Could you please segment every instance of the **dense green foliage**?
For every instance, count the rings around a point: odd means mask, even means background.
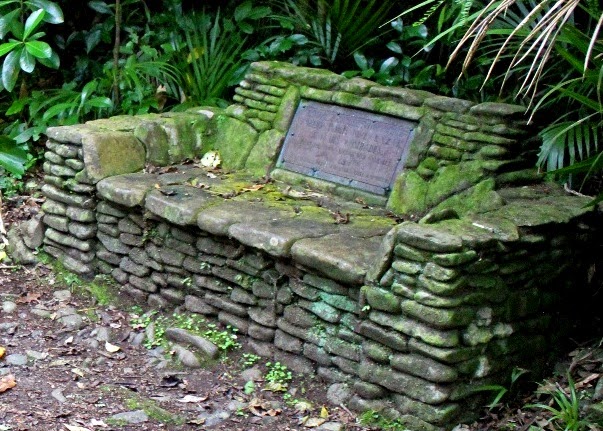
[[[531,107],[531,113],[554,114],[555,121],[541,133],[543,141],[538,164],[549,170],[572,164],[566,175],[603,167],[599,144],[602,117],[600,91],[603,74],[603,47],[597,35],[601,25],[601,5],[593,1],[511,0],[485,2],[473,0],[428,0],[411,4],[370,0],[253,0],[221,2],[148,1],[132,0],[69,2],[65,0],[8,0],[0,3],[0,61],[2,65],[0,96],[0,167],[18,179],[36,159],[36,143],[48,126],[71,124],[111,115],[158,112],[205,104],[227,105],[233,86],[240,82],[250,62],[267,59],[284,60],[300,65],[325,67],[349,76],[360,76],[387,85],[400,85],[478,101],[520,101]],[[449,61],[450,57],[466,57],[466,61]],[[0,181],[0,189],[7,188],[6,177]]]

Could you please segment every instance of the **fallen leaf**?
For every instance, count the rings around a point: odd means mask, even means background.
[[[245,191],[257,191],[262,189],[266,186],[263,184],[255,184],[248,187],[246,187],[241,190]]]
[[[75,337],[71,336],[69,337],[65,340],[63,344],[68,345],[68,344],[72,344],[74,340],[74,338]]]
[[[10,374],[8,374],[0,379],[0,393],[2,393],[16,386],[16,383],[14,375]]]
[[[26,303],[28,304],[35,301],[38,302],[41,295],[40,293],[32,292],[28,292],[27,295],[20,297],[16,300],[16,303]]]
[[[217,178],[217,175],[214,174],[210,172],[209,172],[206,174],[208,178],[214,179]]]
[[[84,373],[81,369],[77,368],[74,368],[70,371],[75,375],[83,378],[84,377]]]
[[[6,352],[6,349],[4,347],[0,346],[0,359],[4,357]]]
[[[339,211],[335,212],[331,212],[331,216],[335,219],[335,223],[338,224],[345,224],[349,223],[350,219],[350,214],[348,213],[343,214]]]
[[[199,419],[195,419],[189,420],[188,419],[187,424],[202,425],[205,423],[206,419],[204,418],[197,418]]]
[[[323,418],[327,418],[329,415],[328,409],[324,406],[321,408],[320,417]]]
[[[79,426],[68,425],[64,424],[65,428],[70,431],[91,431],[90,429]]]
[[[326,422],[326,419],[322,418],[309,418],[306,422],[305,420],[304,426],[308,428],[312,428],[317,427],[321,425]]]
[[[177,401],[183,403],[196,403],[200,402],[205,401],[209,398],[207,396],[203,397],[196,396],[192,395],[187,395],[182,398],[175,401]]]
[[[304,413],[310,411],[313,407],[311,403],[307,401],[300,401],[296,403],[294,407],[297,412]]]
[[[287,384],[285,383],[273,382],[269,382],[264,385],[263,391],[280,392],[285,392],[287,389]]]
[[[91,419],[89,426],[93,427],[97,426],[100,427],[107,428],[108,426],[104,421],[95,419]]]
[[[105,341],[105,350],[109,352],[110,353],[114,353],[119,351],[120,349],[120,347],[116,345],[112,344],[107,341],[106,343]]]

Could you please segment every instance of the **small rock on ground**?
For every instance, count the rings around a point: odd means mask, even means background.
[[[111,421],[120,422],[124,422],[128,424],[135,424],[147,422],[149,419],[147,414],[142,410],[133,411],[120,413],[114,415],[107,419]]]
[[[6,356],[5,361],[8,365],[23,366],[27,364],[28,363],[28,359],[26,355],[20,354],[13,354]]]
[[[216,426],[223,422],[230,417],[230,413],[223,410],[219,410],[213,413],[204,413],[200,415],[197,419],[206,419],[203,423],[205,428],[211,428]]]
[[[2,311],[7,314],[11,314],[12,313],[16,310],[17,306],[17,304],[11,301],[4,301],[2,304]]]
[[[195,354],[189,350],[177,344],[172,347],[177,356],[177,359],[181,362],[183,366],[190,368],[200,368],[201,364]]]
[[[68,290],[58,290],[53,292],[53,297],[58,301],[62,302],[66,302],[70,300],[72,295],[70,291]]]

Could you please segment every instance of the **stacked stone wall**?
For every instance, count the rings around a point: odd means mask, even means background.
[[[46,143],[47,148],[43,169],[45,173],[45,183],[41,189],[47,198],[42,207],[46,229],[43,249],[48,253],[61,261],[67,269],[79,274],[92,274],[94,270],[93,262],[95,258],[94,250],[97,230],[95,211],[96,204],[95,193],[96,189],[93,183],[86,177],[81,145],[73,142],[64,143],[50,138]]]
[[[563,223],[538,225],[491,216],[466,220],[448,220],[433,224],[403,223],[392,230],[383,243],[390,253],[390,263],[364,285],[343,284],[324,277],[288,259],[278,258],[195,228],[179,227],[150,216],[144,217],[140,208],[127,208],[101,201],[97,207],[98,236],[97,267],[101,272],[112,275],[128,294],[155,308],[185,307],[188,311],[208,315],[248,336],[253,349],[259,354],[279,360],[297,372],[315,373],[329,382],[347,382],[355,392],[349,406],[358,411],[376,410],[417,430],[447,429],[459,421],[473,419],[486,399],[474,390],[481,385],[505,382],[515,366],[532,369],[534,378],[543,370],[559,332],[560,321],[555,321],[555,309],[567,293],[569,266],[577,270],[585,260],[576,246],[593,237],[590,227],[592,214],[588,213]],[[557,208],[559,218],[566,208]]]

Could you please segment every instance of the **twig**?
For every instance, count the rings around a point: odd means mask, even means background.
[[[340,402],[339,407],[342,408],[351,418],[355,419],[356,416],[345,406],[341,403]]]
[[[8,246],[8,241],[6,237],[7,232],[6,232],[3,221],[2,214],[2,194],[0,190],[0,245]]]
[[[585,197],[592,198],[592,196],[585,195],[578,192],[574,190],[570,189],[568,183],[565,183],[564,186],[564,190],[568,193],[577,196],[581,197]]]

